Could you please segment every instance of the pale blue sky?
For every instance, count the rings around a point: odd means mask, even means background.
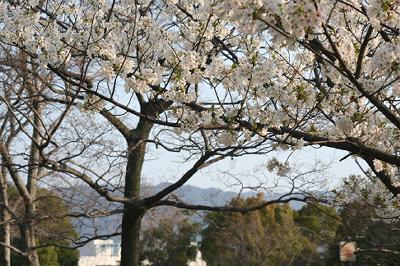
[[[256,178],[269,182],[266,179],[272,179],[272,175],[265,168],[264,177],[260,174],[264,168],[268,160],[274,156],[281,160],[285,160],[289,153],[279,154],[275,153],[271,153],[266,155],[251,155],[233,160],[227,159],[195,175],[187,184],[193,185],[203,188],[215,187],[227,190],[235,190],[235,187],[228,187],[226,181],[235,179],[231,177],[240,178],[245,184],[253,185],[257,184]],[[322,148],[316,149],[308,147],[302,151],[295,152],[289,159],[290,164],[296,164],[297,168],[301,168],[305,170],[309,169],[317,160],[324,164],[330,164],[325,173],[327,181],[327,188],[331,189],[340,184],[342,179],[352,174],[360,174],[362,173],[352,157],[349,157],[342,161],[339,160],[348,154],[344,152],[327,148]],[[159,149],[152,153],[151,159],[146,161],[144,168],[144,175],[146,182],[153,184],[164,182],[171,182],[177,179],[192,165],[187,163],[182,164],[179,155],[169,154]],[[232,177],[223,176],[221,172],[232,171]],[[255,167],[260,171],[253,174]],[[247,175],[251,175],[250,179]]]

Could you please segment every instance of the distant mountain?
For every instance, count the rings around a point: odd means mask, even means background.
[[[175,192],[173,193],[178,197],[186,203],[195,204],[207,205],[214,206],[223,206],[233,198],[239,196],[238,192],[226,191],[216,188],[200,188],[195,186],[189,185],[184,185]],[[157,192],[172,184],[171,183],[163,182],[151,188],[151,193]],[[288,204],[294,209],[297,210],[304,206],[303,202],[292,201]],[[247,191],[239,195],[244,198],[254,196],[258,193],[254,191]],[[276,193],[271,195],[266,195],[266,200],[272,200],[278,198],[280,195]]]
[[[173,193],[183,201],[187,203],[194,204],[205,205],[218,206],[226,204],[229,200],[238,195],[237,193],[229,191],[224,191],[220,189],[214,188],[200,188],[195,186],[189,185],[184,185]],[[152,187],[151,189],[151,193],[155,193],[165,188],[172,184],[165,182]]]

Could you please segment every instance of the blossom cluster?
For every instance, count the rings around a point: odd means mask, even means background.
[[[398,27],[400,22],[400,18],[399,18],[398,14],[400,3],[400,1],[396,0],[370,0],[368,7],[367,12],[370,18],[371,24],[374,26],[379,27],[382,22],[393,27]]]
[[[209,138],[220,146],[241,144],[252,141],[263,141],[270,136],[270,129],[288,128],[334,141],[342,141],[350,137],[388,154],[397,153],[400,146],[398,130],[381,110],[386,108],[397,116],[400,92],[398,0],[349,1],[309,0],[231,0],[222,1],[200,0],[131,1],[127,0],[115,1],[112,6],[108,1],[82,1],[79,5],[73,1],[50,0],[43,7],[41,1],[26,1],[20,4],[2,2],[0,9],[0,40],[22,49],[42,66],[68,73],[82,85],[87,78],[93,82],[92,87],[86,89],[86,98],[81,105],[86,110],[98,111],[104,107],[115,107],[113,101],[101,100],[93,96],[93,89],[105,99],[124,98],[123,103],[136,96],[141,100],[161,100],[170,103],[159,119],[178,125],[175,129],[176,133],[190,135],[202,128],[210,128]],[[304,141],[289,136],[279,139],[300,149]],[[286,168],[281,164],[279,174],[285,174]],[[137,104],[129,102],[129,108],[137,108]],[[377,108],[376,101],[383,105]],[[284,145],[276,145],[283,149]]]
[[[327,2],[323,1],[319,1],[317,6],[315,1],[307,0],[284,1],[274,0],[265,1],[257,0],[250,1],[231,0],[227,1],[220,1],[223,2],[215,7],[216,11],[228,17],[228,19],[238,25],[243,32],[250,33],[260,32],[267,27],[274,29],[279,28],[288,35],[295,37],[303,37],[307,33],[313,33],[320,27],[324,17],[324,11],[322,8]]]

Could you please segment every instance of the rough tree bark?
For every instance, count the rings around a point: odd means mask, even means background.
[[[127,139],[128,145],[128,158],[125,179],[125,189],[124,193],[125,197],[134,199],[136,203],[134,204],[125,204],[122,222],[121,249],[121,266],[140,266],[140,231],[142,218],[146,211],[140,199],[140,193],[141,175],[146,149],[146,141],[154,124],[141,118],[136,129],[130,131],[130,134]]]

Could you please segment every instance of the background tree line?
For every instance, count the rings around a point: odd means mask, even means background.
[[[351,240],[357,242],[357,262],[353,265],[398,265],[400,248],[400,223],[394,219],[386,219],[380,216],[377,207],[359,198],[339,207],[332,207],[315,202],[304,206],[297,210],[291,208],[289,204],[281,204],[271,205],[259,210],[246,213],[216,212],[204,213],[200,222],[193,212],[176,211],[170,208],[163,210],[161,214],[154,213],[151,219],[146,220],[141,238],[142,251],[140,257],[142,261],[146,260],[157,266],[183,266],[195,258],[198,250],[202,251],[202,258],[210,265],[222,266],[229,265],[299,265],[339,265],[339,242]],[[78,266],[79,252],[71,246],[71,240],[77,239],[77,233],[72,224],[72,219],[68,217],[55,218],[51,213],[65,211],[69,208],[58,198],[56,193],[42,188],[37,192],[40,196],[36,226],[39,246],[38,253],[40,265],[51,266]],[[253,206],[263,201],[265,196],[261,193],[256,196],[243,199],[235,196],[226,206]],[[19,217],[21,209],[17,207],[20,200],[14,187],[9,185],[9,202],[13,202],[15,217]],[[18,232],[18,220],[11,227],[11,242],[16,248],[20,247],[22,239]],[[11,261],[13,266],[29,265],[26,258],[12,251]]]
[[[155,265],[187,265],[187,261],[195,259],[195,249],[202,251],[202,257],[210,266],[247,265],[261,266],[266,265],[294,265],[299,266],[340,265],[339,258],[339,241],[353,241],[357,242],[356,262],[352,265],[399,265],[400,238],[400,223],[395,220],[386,220],[380,218],[373,206],[359,200],[354,200],[338,209],[317,203],[306,205],[297,210],[292,209],[288,204],[268,206],[260,210],[248,213],[210,213],[205,216],[202,224],[191,221],[189,217],[178,222],[171,223],[172,220],[166,220],[145,232],[143,236],[145,243],[141,259],[147,259]],[[238,198],[233,198],[229,204],[251,205],[263,200],[264,195],[260,194],[246,199]],[[197,241],[198,246],[192,244]]]

